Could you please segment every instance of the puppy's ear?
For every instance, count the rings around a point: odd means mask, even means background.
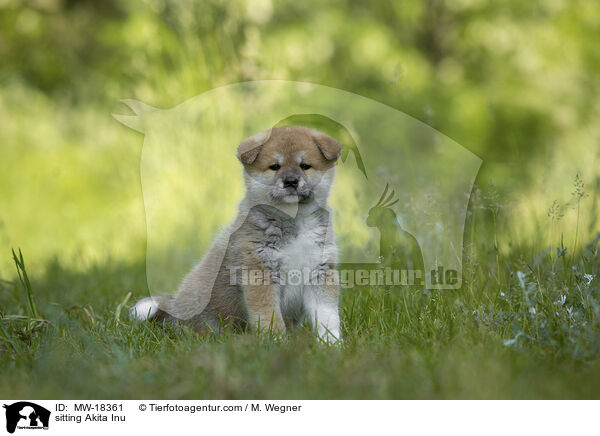
[[[256,159],[262,148],[269,138],[270,134],[270,129],[269,131],[261,132],[250,137],[241,142],[238,147],[236,157],[245,165],[249,165],[253,163]]]
[[[334,161],[338,159],[341,155],[342,151],[342,147],[335,139],[330,136],[316,130],[312,130],[311,132],[313,140],[321,152],[327,160]]]

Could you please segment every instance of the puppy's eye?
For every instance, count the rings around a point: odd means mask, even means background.
[[[311,168],[311,165],[305,163],[301,163],[300,166],[300,168],[304,171],[305,171]]]
[[[273,171],[278,171],[281,167],[280,165],[276,163],[272,165],[268,168]]]

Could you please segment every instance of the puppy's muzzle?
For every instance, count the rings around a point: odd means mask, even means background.
[[[275,185],[271,195],[273,199],[289,196],[295,196],[305,200],[311,196],[311,189],[309,185],[297,171],[289,171],[281,175],[278,181]]]
[[[286,188],[293,188],[295,191],[298,187],[299,181],[299,178],[295,176],[288,176],[283,179],[283,187]]]

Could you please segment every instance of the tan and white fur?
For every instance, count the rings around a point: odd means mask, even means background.
[[[338,306],[339,288],[335,266],[337,252],[329,207],[327,201],[335,170],[335,163],[342,151],[340,144],[330,136],[312,129],[296,126],[272,128],[248,138],[239,145],[237,155],[244,168],[246,194],[240,204],[237,218],[216,239],[204,258],[183,280],[176,295],[146,298],[139,301],[132,309],[132,315],[141,320],[152,318],[175,323],[183,323],[199,331],[218,330],[225,321],[257,329],[268,329],[280,335],[307,317],[319,337],[326,342],[341,341]],[[300,283],[278,282],[277,278],[286,276],[291,271],[309,271],[313,277],[320,277],[320,281],[306,281],[304,276]],[[248,271],[266,271],[271,278],[257,283],[240,280],[244,269]]]

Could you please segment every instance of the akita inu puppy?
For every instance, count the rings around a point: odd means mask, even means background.
[[[320,338],[328,342],[341,340],[338,308],[339,286],[335,265],[337,253],[330,212],[327,201],[335,170],[335,162],[341,155],[342,147],[335,139],[321,132],[303,127],[291,126],[274,128],[248,138],[239,145],[236,155],[244,167],[246,194],[240,204],[237,219],[217,237],[202,261],[184,278],[176,295],[144,298],[132,308],[132,315],[141,320],[152,318],[186,324],[199,331],[207,329],[219,330],[220,324],[227,321],[282,333],[307,317]]]

